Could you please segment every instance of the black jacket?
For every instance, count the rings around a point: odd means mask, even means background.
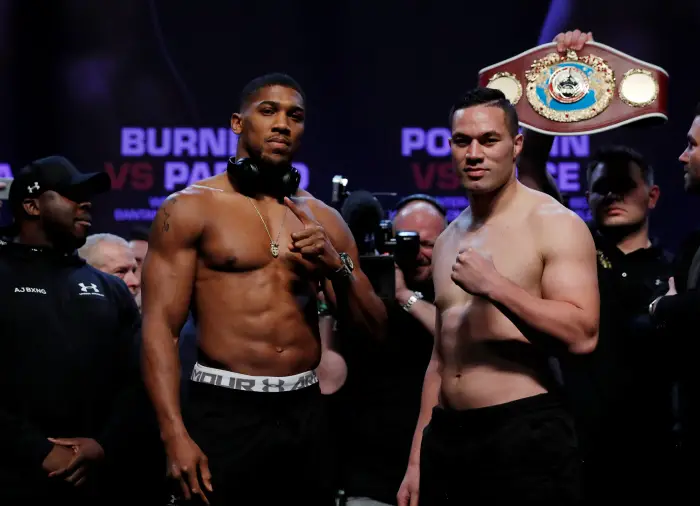
[[[659,331],[665,335],[668,340],[674,343],[681,378],[680,382],[679,401],[681,414],[682,446],[688,455],[696,455],[700,449],[700,404],[697,399],[700,394],[700,376],[698,372],[697,359],[699,346],[697,336],[700,319],[700,231],[696,231],[688,237],[681,247],[676,259],[674,271],[674,279],[678,295],[660,298],[654,313],[654,321]]]
[[[674,379],[672,357],[673,346],[659,337],[648,313],[649,303],[668,290],[668,279],[672,274],[672,256],[656,245],[626,254],[596,231],[592,230],[598,257],[598,278],[600,294],[600,327],[598,345],[592,354],[567,356],[561,363],[573,411],[576,416],[582,448],[587,453],[621,451],[630,447],[648,448],[651,444],[667,449],[672,443],[674,418],[671,393]],[[642,433],[644,444],[639,443]]]
[[[22,491],[20,498],[32,494],[40,496],[55,486],[55,480],[49,481],[41,466],[52,447],[47,437],[82,437],[96,439],[105,450],[105,460],[122,445],[126,420],[138,375],[138,350],[140,316],[134,300],[123,281],[88,265],[75,254],[60,254],[55,251],[0,241],[0,379],[0,444],[6,456],[0,464],[0,495]]]
[[[700,323],[700,278],[698,273],[697,256],[700,249],[700,230],[690,235],[682,245],[675,263],[674,278],[678,295],[661,299],[657,304],[654,315],[655,322],[659,328],[670,330],[681,335],[687,335],[687,328],[696,328]]]

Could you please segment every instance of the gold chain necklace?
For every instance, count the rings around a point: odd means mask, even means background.
[[[284,223],[287,214],[288,208],[285,211],[278,235],[276,240],[273,240],[269,230],[261,214],[251,198],[247,197],[252,205],[260,218],[263,224],[268,236],[270,240],[270,250],[273,257],[277,258],[279,254],[279,240]]]

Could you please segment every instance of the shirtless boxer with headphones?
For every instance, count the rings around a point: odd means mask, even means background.
[[[387,313],[359,266],[357,248],[347,226],[338,213],[299,188],[299,174],[290,165],[304,132],[305,102],[300,86],[288,76],[273,73],[254,80],[243,89],[239,112],[232,115],[231,128],[239,136],[236,157],[229,162],[229,170],[172,195],[163,203],[153,225],[143,271],[143,332],[144,378],[157,414],[172,476],[180,481],[183,496],[212,504],[261,504],[281,503],[334,504],[326,457],[325,420],[321,394],[314,371],[321,357],[316,298],[319,283],[335,317],[381,336]],[[187,404],[182,415],[179,400],[179,370],[176,341],[191,307],[198,329],[198,360],[192,374]]]

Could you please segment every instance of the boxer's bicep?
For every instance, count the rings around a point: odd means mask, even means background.
[[[597,337],[599,314],[599,295],[595,244],[589,230],[581,219],[573,213],[567,212],[550,217],[545,231],[542,236],[544,265],[542,277],[542,297],[546,299],[566,302],[580,309],[578,315],[582,326],[591,337]]]
[[[176,195],[165,201],[159,210],[152,226],[148,252],[144,261],[142,277],[142,296],[144,337],[166,334],[177,340],[188,314],[196,269],[197,253],[196,245],[201,233],[201,219],[196,218],[200,215],[193,207],[192,197]]]

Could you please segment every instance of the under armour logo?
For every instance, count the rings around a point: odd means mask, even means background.
[[[81,289],[81,291],[87,293],[89,289],[90,290],[91,290],[95,293],[99,293],[97,286],[93,283],[89,285],[85,285],[84,283],[79,283],[79,285]]]
[[[264,392],[269,392],[271,387],[272,388],[276,388],[278,392],[282,392],[285,391],[284,384],[285,386],[285,381],[281,379],[277,380],[277,384],[272,384],[270,383],[270,379],[266,378],[262,380],[263,387],[262,388],[263,393]]]
[[[30,194],[32,194],[34,190],[39,190],[40,188],[39,183],[35,181],[33,185],[32,186],[28,186],[27,189]]]

